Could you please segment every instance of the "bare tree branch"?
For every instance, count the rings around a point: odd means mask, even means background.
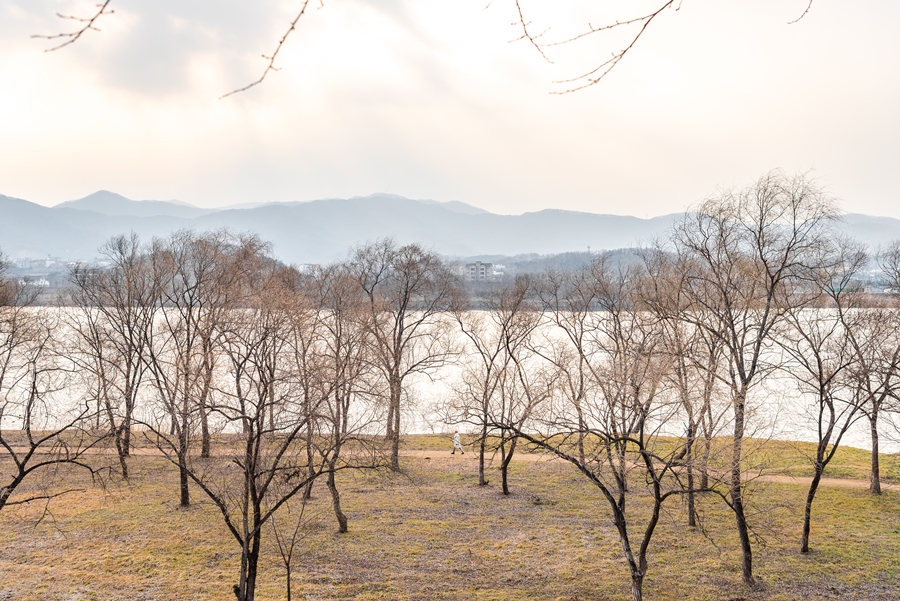
[[[515,5],[518,13],[519,21],[512,23],[521,27],[522,31],[522,35],[511,42],[527,40],[540,54],[549,64],[554,64],[545,53],[541,45],[537,40],[550,30],[548,28],[536,35],[532,34],[529,28],[531,21],[526,21],[521,5],[520,0],[515,0]],[[546,44],[548,46],[553,44]]]
[[[296,28],[299,21],[305,13],[309,5],[311,0],[304,0],[301,10],[292,21],[288,29],[280,39],[274,51],[270,56],[262,55],[268,62],[262,74],[258,79],[247,85],[227,93],[219,97],[220,100],[235,94],[246,91],[262,83],[270,71],[277,71],[281,69],[274,66],[275,61],[279,53],[287,39]],[[320,0],[320,8],[323,4],[323,0]]]
[[[676,0],[668,0],[655,11],[646,15],[624,21],[618,21],[609,25],[598,27],[589,26],[589,30],[571,38],[547,45],[559,45],[569,43],[600,32],[637,23],[642,23],[641,28],[630,42],[623,50],[613,53],[612,57],[589,71],[570,79],[553,81],[557,84],[564,84],[577,83],[578,85],[554,94],[564,94],[577,91],[595,85],[605,77],[622,59],[634,46],[646,30],[649,25],[660,13],[674,4]]]
[[[30,503],[39,500],[43,500],[48,501],[61,496],[75,492],[85,492],[86,489],[68,489],[63,491],[51,494],[39,495],[34,496],[23,499],[19,499],[12,501],[7,501],[6,506],[20,505]]]
[[[104,0],[104,2],[96,5],[98,10],[91,16],[86,18],[56,13],[59,18],[83,23],[82,27],[76,31],[59,33],[50,35],[43,35],[37,34],[30,36],[33,38],[46,39],[50,40],[59,39],[66,39],[66,41],[51,48],[45,49],[45,52],[51,52],[57,50],[74,43],[85,33],[90,30],[101,31],[93,24],[103,15],[115,13],[112,9],[107,9],[112,0]]]
[[[804,18],[808,14],[811,9],[814,0],[809,0],[808,5],[800,16],[796,19],[788,22],[788,25],[794,24],[798,22]]]

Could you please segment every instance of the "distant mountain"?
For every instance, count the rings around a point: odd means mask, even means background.
[[[475,215],[488,213],[489,212],[460,201],[447,201],[421,200],[418,202],[437,205],[452,211],[465,214]]]
[[[418,200],[417,202],[439,206],[454,212],[466,214],[487,214],[488,212],[483,209],[458,201],[450,201]],[[276,205],[284,205],[293,206],[318,201],[297,201],[280,203],[268,202],[251,202],[225,206],[218,210],[247,209],[251,209],[263,206]],[[395,195],[385,194],[375,194],[364,197],[360,196],[352,197],[348,200],[366,199],[371,200],[399,199],[402,200],[408,200],[403,197]],[[321,200],[327,201],[340,200],[340,199],[329,198]]]
[[[139,217],[167,216],[185,218],[194,218],[216,211],[214,210],[204,209],[179,201],[158,201],[154,200],[134,201],[112,192],[101,190],[81,199],[64,202],[52,208],[57,209],[75,209],[91,211],[108,215]]]
[[[250,204],[245,208],[203,209],[175,201],[134,201],[104,190],[87,197],[48,208],[23,200],[0,195],[0,249],[9,256],[38,258],[52,255],[67,260],[95,258],[99,247],[111,236],[134,231],[146,240],[186,227],[207,230],[227,227],[237,231],[251,231],[272,242],[276,256],[289,263],[323,263],[344,258],[351,246],[391,235],[400,243],[419,242],[445,255],[461,257],[494,255],[549,254],[623,248],[649,242],[665,233],[680,215],[674,214],[649,219],[551,209],[519,215],[497,215],[461,202],[418,201],[388,194],[287,203]],[[900,220],[854,214],[845,216],[840,228],[873,246],[900,238]]]
[[[96,256],[98,247],[112,235],[127,233],[133,230],[148,238],[166,234],[179,228],[189,226],[191,221],[168,216],[138,217],[123,215],[110,215],[87,210],[62,207],[49,208],[24,200],[0,195],[0,249],[8,256],[39,258],[51,255],[67,260],[92,258]]]
[[[843,215],[839,227],[842,231],[851,237],[868,243],[873,250],[877,250],[878,246],[900,239],[900,220],[886,217],[876,217],[852,213]]]
[[[224,227],[257,232],[275,245],[276,254],[289,260],[304,262],[323,262],[344,258],[350,246],[390,235],[401,243],[420,242],[446,255],[463,256],[486,254],[554,253],[585,249],[589,246],[596,250],[630,246],[664,232],[674,220],[675,215],[646,220],[630,217],[550,210],[516,216],[463,212],[456,206],[422,202],[391,195],[375,195],[348,199],[330,199],[299,203],[271,204],[248,210],[221,211],[192,220],[196,225],[205,229]]]

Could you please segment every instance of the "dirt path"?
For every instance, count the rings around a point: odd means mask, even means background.
[[[868,489],[870,481],[858,479],[830,478],[826,477],[820,480],[820,487],[837,487],[861,489]],[[756,481],[789,484],[795,484],[808,486],[812,481],[812,477],[802,477],[768,474],[762,474],[753,479]],[[443,450],[402,450],[400,456],[424,458],[426,459],[451,458],[451,452]],[[515,453],[514,461],[535,462],[559,461],[561,460],[549,455],[533,453]],[[131,456],[162,456],[161,452],[156,448],[138,447],[131,449]],[[116,451],[110,448],[94,448],[89,451],[89,455],[114,455]],[[470,452],[454,457],[462,461],[477,461],[477,453]],[[882,490],[900,492],[900,484],[881,483]],[[487,459],[490,465],[499,465],[499,458],[494,454]],[[23,447],[12,447],[14,452],[23,453],[27,450]]]
[[[869,489],[869,480],[834,478],[829,478],[825,477],[820,480],[820,487],[838,487],[864,489]],[[758,480],[766,482],[793,484],[803,484],[807,486],[811,483],[812,477],[800,477],[777,475],[761,475]],[[881,485],[882,490],[896,491],[900,491],[900,485],[882,482]]]
[[[869,481],[858,479],[830,478],[826,477],[820,480],[820,487],[837,487],[863,489],[869,489]],[[812,481],[812,477],[800,477],[780,475],[763,474],[756,477],[754,481],[788,484],[793,484],[809,486]],[[451,457],[451,453],[447,451],[427,450],[403,450],[400,454],[404,456],[424,458],[428,459],[447,458]],[[515,453],[514,461],[534,462],[545,461],[560,461],[556,458],[548,455],[530,453]],[[900,491],[900,485],[881,482],[882,490],[893,491]],[[477,461],[478,453],[470,452],[459,456],[459,460],[466,460]],[[487,460],[495,465],[499,465],[499,457],[491,456]]]

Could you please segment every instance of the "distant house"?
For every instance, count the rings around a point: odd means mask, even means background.
[[[50,282],[45,277],[41,276],[39,277],[24,277],[19,280],[18,284],[23,287],[27,286],[43,288],[47,288],[50,287]]]
[[[493,265],[490,263],[483,263],[479,261],[466,264],[465,269],[465,274],[469,282],[483,281],[489,281],[493,280]]]

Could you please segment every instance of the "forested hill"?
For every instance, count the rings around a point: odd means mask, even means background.
[[[550,209],[521,215],[497,215],[458,201],[448,202],[413,200],[394,195],[382,194],[346,199],[329,199],[289,203],[249,203],[221,209],[204,209],[176,201],[135,201],[103,190],[82,199],[46,207],[28,201],[0,195],[0,248],[7,256],[39,258],[49,255],[67,260],[94,258],[101,244],[111,236],[132,231],[147,239],[187,227],[203,230],[227,227],[237,231],[252,231],[273,243],[276,256],[287,263],[321,263],[344,258],[352,245],[391,235],[400,243],[419,242],[446,256],[545,254],[630,247],[647,242],[664,233],[678,216],[674,214],[651,219]],[[848,214],[843,225],[848,233],[875,245],[900,237],[900,220]]]

